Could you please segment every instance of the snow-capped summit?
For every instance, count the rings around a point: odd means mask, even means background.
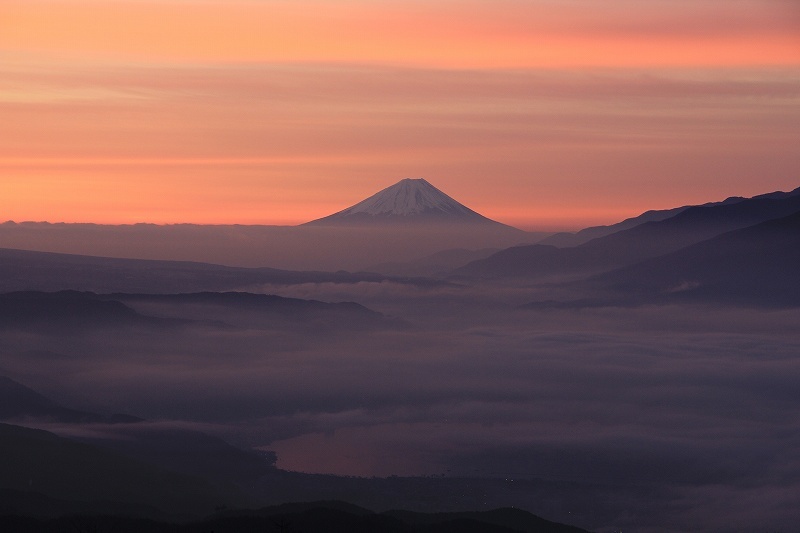
[[[468,208],[447,195],[422,178],[416,179],[407,178],[346,209],[326,217],[309,222],[310,225],[344,225],[382,223],[415,223],[422,222],[500,224]]]

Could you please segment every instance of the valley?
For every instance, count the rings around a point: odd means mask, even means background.
[[[292,270],[138,258],[111,258],[6,248],[0,251],[0,389],[2,426],[4,511],[49,519],[87,512],[133,515],[150,520],[200,520],[226,509],[256,509],[293,502],[343,500],[381,514],[396,508],[419,513],[478,511],[514,507],[554,521],[593,531],[687,529],[723,531],[733,515],[738,524],[779,529],[796,520],[796,383],[800,297],[794,288],[800,268],[797,191],[676,209],[658,221],[649,216],[576,246],[534,244],[494,250],[444,248],[434,255],[407,253],[381,271]],[[456,231],[448,220],[444,229],[425,221],[404,237],[413,245],[419,232]],[[70,489],[73,484],[92,488],[83,494]]]

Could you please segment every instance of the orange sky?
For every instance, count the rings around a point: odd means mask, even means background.
[[[233,0],[5,0],[0,11],[0,220],[295,224],[337,211],[404,177],[423,177],[464,203],[490,217],[528,228],[566,228],[614,221],[648,209],[797,187],[800,181],[800,9],[792,0],[586,0],[581,2],[556,0]]]

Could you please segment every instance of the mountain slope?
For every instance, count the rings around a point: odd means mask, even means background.
[[[234,325],[249,325],[253,327],[298,324],[317,331],[328,330],[362,330],[377,327],[398,327],[400,323],[355,302],[333,302],[283,297],[275,295],[240,292],[202,292],[178,294],[119,294],[101,295],[97,298],[117,300],[136,309],[180,320],[216,320]]]
[[[574,276],[594,274],[633,264],[646,259],[666,254],[724,233],[795,213],[800,210],[800,195],[789,195],[779,198],[757,198],[719,205],[691,207],[666,220],[646,223],[570,248],[559,248],[543,245],[520,246],[504,250],[485,259],[473,262],[453,272],[454,277],[493,278],[511,277],[540,278],[551,276]]]
[[[84,293],[73,291],[49,292],[29,291],[0,294],[0,329],[13,328],[29,329],[49,331],[57,329],[64,330],[75,330],[85,328],[110,327],[137,325],[165,325],[164,321],[151,317],[144,316],[118,301],[102,300],[92,293]]]
[[[649,222],[656,222],[670,218],[692,206],[683,206],[664,210],[653,210],[647,211],[638,216],[629,218],[617,223],[609,225],[588,227],[574,233],[562,232],[547,237],[537,244],[550,245],[558,247],[569,247],[578,246],[594,239],[599,238]]]
[[[606,288],[633,300],[708,301],[775,306],[800,306],[800,240],[800,211],[792,215],[723,234],[672,253],[593,277],[588,281],[591,285]]]
[[[593,239],[602,237],[649,222],[656,222],[673,217],[692,207],[705,207],[734,204],[749,199],[742,197],[730,197],[720,202],[711,202],[696,206],[684,206],[662,210],[653,210],[647,211],[638,216],[626,219],[618,223],[605,226],[596,226],[583,229],[575,233],[558,233],[545,238],[539,244],[561,247],[577,246]],[[800,195],[800,187],[788,192],[778,191],[755,196],[751,199],[781,199],[793,196]]]
[[[285,518],[300,530],[307,531],[329,530],[334,531],[381,531],[403,533],[448,533],[452,532],[511,533],[582,533],[586,530],[549,521],[521,509],[503,508],[485,511],[431,513],[394,510],[378,513],[345,502],[329,500],[305,503],[289,503],[256,510],[226,511],[206,522],[211,529],[222,530],[227,520],[242,519],[241,525],[247,524],[243,519],[260,517]]]
[[[374,195],[348,208],[328,216],[307,223],[306,225],[332,225],[417,224],[423,223],[430,224],[475,224],[505,226],[468,208],[447,195],[423,179],[414,179],[406,178],[395,184],[380,191]]]
[[[524,533],[580,533],[586,531],[580,528],[553,522],[544,519],[523,510],[514,508],[502,508],[486,511],[435,513],[416,513],[408,511],[393,510],[383,513],[404,522],[418,526],[431,526],[436,525],[443,526],[461,523],[467,526],[474,523],[472,531],[489,531],[492,527],[505,528],[509,531]]]
[[[225,533],[260,533],[274,531],[349,533],[540,533],[587,533],[582,529],[548,521],[520,510],[508,508],[468,513],[450,513],[436,514],[397,512],[377,513],[342,502],[331,501],[281,505],[255,510],[226,511],[200,521],[177,525],[163,522],[122,516],[73,516],[43,521],[12,516],[0,516],[0,527],[14,532],[59,533],[66,531],[104,531],[168,533],[206,533],[210,531]]]

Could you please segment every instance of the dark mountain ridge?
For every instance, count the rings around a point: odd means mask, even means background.
[[[403,279],[372,273],[297,271],[263,268],[232,267],[198,262],[113,258],[0,248],[0,292],[32,290],[57,291],[65,289],[103,293],[120,292],[174,293],[208,291],[228,291],[266,284],[287,285],[306,283],[355,283],[364,281],[377,282],[386,280],[414,284],[415,280]]]
[[[749,227],[728,232],[668,254],[587,279],[588,286],[606,288],[635,301],[710,301],[737,304],[776,306],[800,306],[800,211],[789,216],[771,220]]]
[[[119,301],[100,298],[95,293],[71,291],[48,292],[34,291],[20,291],[0,294],[0,328],[20,328],[47,331],[56,329],[65,330],[80,330],[86,328],[108,327],[136,325],[147,326],[175,325],[173,321],[167,321],[143,315]]]
[[[569,248],[559,248],[539,244],[509,248],[482,260],[475,261],[453,271],[452,276],[456,278],[493,278],[514,277],[535,279],[550,276],[570,276],[575,277],[603,272],[669,253],[727,232],[791,214],[800,210],[800,194],[789,193],[779,198],[757,198],[709,206],[687,208],[671,218],[656,222],[649,222]]]
[[[577,246],[593,239],[601,237],[640,225],[647,222],[656,222],[670,218],[692,207],[707,207],[719,205],[727,205],[747,200],[748,198],[736,196],[717,202],[710,202],[694,206],[690,205],[661,210],[649,210],[635,217],[629,218],[615,224],[585,228],[575,233],[561,232],[541,240],[538,244],[551,245],[563,247]],[[754,196],[750,199],[780,199],[800,195],[800,187],[788,192],[778,191]]]
[[[291,298],[268,294],[259,294],[243,292],[201,292],[176,294],[137,294],[115,293],[98,297],[117,300],[138,310],[162,317],[170,317],[176,320],[216,321],[230,325],[237,325],[241,319],[257,328],[262,323],[273,324],[277,322],[313,329],[335,331],[339,329],[343,331],[388,327],[392,328],[402,326],[401,322],[354,302],[326,302],[315,300]]]
[[[73,516],[44,520],[15,516],[0,517],[0,526],[16,532],[59,533],[66,530],[89,531],[110,531],[166,533],[262,533],[266,531],[317,531],[357,533],[549,533],[587,533],[584,529],[551,522],[517,509],[503,508],[488,511],[457,513],[408,513],[401,511],[378,513],[343,502],[333,501],[313,502],[281,505],[261,509],[219,513],[202,520],[178,524],[146,519],[120,516]],[[37,500],[52,506],[65,503],[41,497]]]
[[[397,322],[354,302],[332,303],[271,295],[236,292],[215,293],[209,292],[174,294],[130,294],[124,293],[98,294],[93,292],[67,290],[58,292],[22,291],[0,294],[0,329],[33,329],[41,331],[77,331],[88,328],[127,327],[131,326],[152,327],[174,327],[198,325],[232,326],[226,320],[229,312],[238,311],[247,314],[268,315],[283,322],[334,326],[338,325],[347,329],[381,326],[398,326]],[[161,308],[146,307],[140,304],[162,304]],[[191,306],[201,306],[201,312],[192,311]],[[171,306],[174,312],[165,312],[164,306]]]

